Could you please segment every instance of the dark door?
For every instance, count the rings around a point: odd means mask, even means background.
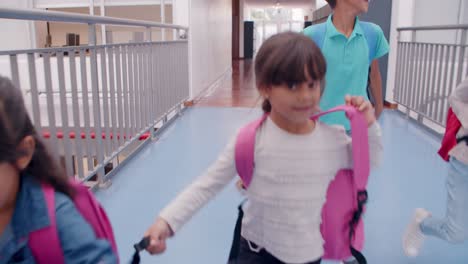
[[[393,0],[386,0],[384,1],[371,1],[369,7],[369,13],[365,14],[360,17],[361,20],[371,22],[379,25],[382,29],[387,40],[389,42],[391,21],[392,3]],[[383,95],[385,98],[386,90],[387,73],[388,65],[388,55],[384,55],[386,56],[381,57],[379,61],[380,70],[382,78]],[[390,52],[396,52],[391,50],[390,50]]]

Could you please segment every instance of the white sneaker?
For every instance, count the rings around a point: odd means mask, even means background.
[[[407,256],[414,257],[418,255],[421,247],[426,236],[421,232],[420,225],[423,220],[432,215],[426,210],[421,208],[417,208],[414,213],[413,217],[406,230],[403,237],[403,247],[404,251]]]

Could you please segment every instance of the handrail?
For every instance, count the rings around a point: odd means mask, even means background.
[[[467,42],[468,28],[468,24],[461,24],[457,25],[419,26],[397,28],[398,36],[394,101],[404,108],[407,115],[416,114],[418,122],[427,125],[429,120],[431,124],[435,124],[440,125],[436,129],[445,127],[446,119],[448,108],[448,96],[466,76],[465,69],[468,65],[467,56],[468,47]],[[427,41],[427,38],[417,39],[416,33],[422,31],[438,31],[443,31],[454,30],[459,32],[460,34],[454,38],[455,43],[438,43],[438,41]],[[412,34],[410,39],[401,40],[400,34]],[[434,129],[433,125],[428,126]]]
[[[88,45],[83,45],[79,46],[71,46],[59,47],[45,48],[31,49],[9,50],[0,50],[0,56],[5,55],[10,55],[27,54],[31,53],[62,52],[67,52],[79,50],[86,50],[91,47]],[[119,47],[126,46],[147,45],[157,43],[155,42],[129,42],[131,43],[125,43],[98,45],[94,45],[93,47],[98,48],[102,48]],[[177,43],[183,43],[188,41],[186,40],[175,40],[173,41],[156,41],[160,44]]]
[[[457,25],[450,25],[430,26],[423,26],[405,27],[401,27],[397,28],[397,31],[414,31],[433,30],[459,30],[468,29],[468,24],[459,24]]]
[[[53,21],[60,22],[78,23],[95,24],[120,25],[125,26],[155,27],[188,30],[188,28],[183,26],[160,23],[154,22],[110,17],[96,16],[55,11],[31,9],[5,8],[0,8],[0,18],[8,19],[25,20]]]
[[[111,163],[114,169],[122,164],[122,151],[133,154],[145,144],[136,144],[137,141],[147,142],[155,134],[156,126],[169,126],[168,120],[177,117],[189,95],[189,76],[187,27],[153,22],[63,12],[25,9],[0,8],[0,19],[13,19],[27,21],[52,21],[84,24],[88,29],[88,41],[87,45],[0,51],[0,58],[8,57],[9,68],[2,59],[0,73],[12,79],[13,83],[28,96],[26,102],[36,129],[50,142],[51,152],[60,155],[67,175],[74,175],[84,182],[96,176],[99,186],[106,186],[106,167]],[[96,26],[100,24],[136,27],[147,33],[143,39],[128,43],[102,44],[96,43]],[[153,28],[165,28],[174,32],[172,41],[155,41],[152,37]]]

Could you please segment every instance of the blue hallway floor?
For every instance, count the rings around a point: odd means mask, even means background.
[[[211,164],[227,142],[241,126],[261,114],[260,110],[249,108],[220,108],[198,107],[189,109],[168,128],[162,134],[159,140],[150,143],[143,149],[113,177],[111,187],[97,192],[98,197],[107,211],[113,224],[122,263],[130,259],[133,252],[132,244],[138,241],[162,208]],[[370,199],[365,219],[366,233],[366,246],[364,252],[370,264],[419,263],[423,264],[438,263],[460,264],[468,263],[468,243],[460,245],[451,245],[435,239],[428,239],[419,257],[410,259],[404,256],[401,246],[401,235],[415,207],[425,207],[437,216],[443,216],[445,208],[445,178],[447,166],[436,154],[439,144],[438,139],[407,120],[396,111],[386,111],[380,121],[384,135],[384,158],[381,166],[372,173],[368,188]],[[184,263],[225,264],[231,244],[233,230],[237,214],[236,207],[242,199],[235,189],[233,182],[189,222],[174,238],[169,240],[167,253],[153,257],[143,252],[142,263],[180,264]]]

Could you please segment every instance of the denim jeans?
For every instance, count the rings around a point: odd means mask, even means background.
[[[426,218],[421,224],[421,229],[424,234],[437,237],[451,243],[460,243],[468,239],[468,166],[452,157],[449,162],[449,168],[446,185],[448,194],[447,201],[446,215],[444,219],[439,219],[432,217]]]

